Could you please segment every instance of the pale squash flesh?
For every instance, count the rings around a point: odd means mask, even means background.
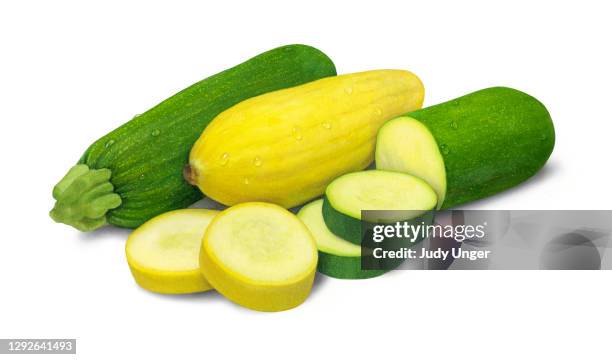
[[[400,117],[385,124],[379,131],[375,158],[377,168],[406,173],[416,176],[424,180],[437,192],[439,208],[444,202],[446,191],[446,175],[443,158],[436,140],[425,125],[409,117]]]

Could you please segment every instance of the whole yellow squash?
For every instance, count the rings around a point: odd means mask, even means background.
[[[400,70],[376,70],[325,78],[295,87],[272,92],[246,100],[222,112],[208,125],[192,148],[185,176],[190,183],[198,186],[206,196],[227,205],[251,201],[271,202],[287,208],[299,205],[324,193],[326,186],[334,179],[343,174],[364,169],[373,161],[377,131],[386,121],[421,107],[424,99],[424,88],[420,79],[411,72]]]

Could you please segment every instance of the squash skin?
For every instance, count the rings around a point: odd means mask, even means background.
[[[200,191],[185,181],[182,175],[183,168],[187,163],[190,149],[208,123],[222,111],[246,99],[271,91],[294,86],[336,74],[334,63],[321,51],[307,45],[288,45],[265,52],[243,63],[201,81],[183,90],[104,136],[92,144],[85,152],[78,164],[94,171],[103,169],[111,173],[107,186],[115,196],[103,209],[96,203],[95,219],[83,218],[84,214],[91,204],[89,188],[81,186],[82,180],[58,197],[51,215],[54,220],[68,224],[82,231],[91,231],[108,223],[122,227],[135,228],[154,216],[172,210],[187,207],[202,197]],[[74,202],[74,198],[88,200]],[[118,196],[121,202],[116,202]]]
[[[419,78],[410,72],[401,70],[374,70],[318,80],[307,84],[262,95],[245,101],[223,112],[205,129],[190,153],[190,172],[187,177],[207,196],[228,206],[249,201],[271,202],[287,208],[299,205],[322,194],[330,181],[343,174],[364,169],[373,161],[376,135],[379,128],[388,120],[421,107],[424,96],[424,88]]]

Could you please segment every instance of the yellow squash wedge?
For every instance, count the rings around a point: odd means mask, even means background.
[[[424,96],[424,88],[419,78],[410,72],[401,70],[375,70],[326,78],[303,85],[258,96],[239,103],[218,115],[202,134],[191,150],[189,164],[185,171],[185,177],[191,183],[198,186],[205,195],[228,206],[249,201],[271,202],[287,208],[299,205],[322,194],[329,182],[343,174],[364,169],[373,161],[377,131],[386,121],[421,107]]]

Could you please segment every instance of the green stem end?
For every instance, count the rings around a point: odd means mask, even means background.
[[[111,169],[90,169],[87,165],[79,164],[72,167],[69,171],[53,189],[53,197],[57,200],[49,215],[55,221],[69,225],[81,231],[91,231],[99,228],[107,224],[106,215],[108,211],[121,205],[121,197],[113,192],[114,188],[110,181]]]

